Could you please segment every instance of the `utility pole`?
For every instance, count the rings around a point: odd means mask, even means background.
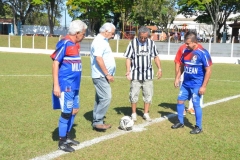
[[[67,29],[66,22],[66,14],[67,16],[66,12],[67,8],[65,6],[65,29]]]

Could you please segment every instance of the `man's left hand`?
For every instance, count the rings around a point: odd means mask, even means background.
[[[159,70],[156,75],[158,80],[159,79],[162,77],[162,72],[163,71]]]

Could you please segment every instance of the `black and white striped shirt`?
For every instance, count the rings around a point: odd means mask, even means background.
[[[144,44],[140,43],[137,38],[134,38],[129,44],[123,56],[130,59],[131,61],[131,74],[132,80],[140,80],[153,79],[154,73],[152,66],[152,58],[156,57],[159,53],[158,52],[155,44],[152,40],[148,38]]]

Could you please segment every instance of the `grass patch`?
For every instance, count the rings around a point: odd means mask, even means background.
[[[3,121],[0,124],[1,132],[0,137],[1,141],[0,146],[1,153],[0,158],[4,160],[10,159],[17,160],[34,158],[57,150],[58,130],[58,122],[60,111],[53,111],[51,105],[51,91],[52,83],[51,70],[52,62],[48,55],[36,54],[4,53],[0,53],[0,86],[1,108],[0,119]],[[186,125],[183,129],[173,130],[169,127],[174,123],[177,118],[174,118],[149,126],[143,132],[133,132],[84,148],[73,153],[62,156],[56,159],[97,159],[101,160],[124,159],[158,159],[193,159],[197,157],[199,159],[237,159],[239,155],[240,130],[238,126],[239,122],[238,113],[238,106],[240,105],[239,98],[233,100],[213,105],[203,109],[203,133],[199,135],[190,135],[189,132],[195,123],[195,117],[189,114],[185,118]],[[128,100],[129,82],[125,78],[125,59],[116,58],[117,70],[115,77],[115,82],[111,84],[113,97],[111,105],[106,115],[106,122],[112,124],[113,128],[104,133],[100,133],[93,131],[91,126],[93,105],[94,101],[94,88],[90,75],[90,61],[89,57],[82,57],[83,69],[80,96],[80,110],[76,118],[74,127],[71,134],[82,142],[98,137],[112,133],[118,130],[118,125],[119,121],[122,116],[131,114],[131,108]],[[239,65],[227,64],[214,64],[212,68],[213,72],[204,99],[204,103],[215,101],[227,97],[240,94],[240,69]],[[179,90],[173,87],[174,79],[174,65],[173,61],[162,61],[163,75],[161,80],[154,79],[154,95],[153,102],[150,109],[150,116],[153,118],[158,118],[176,111],[176,99]],[[136,124],[140,124],[144,122],[141,116],[143,115],[143,102],[140,96],[137,109],[138,117]]]

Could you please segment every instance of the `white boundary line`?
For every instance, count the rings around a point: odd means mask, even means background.
[[[22,75],[0,75],[0,77],[48,77],[53,75],[48,74],[50,75],[30,75],[24,74]],[[236,81],[226,80],[222,80],[210,79],[211,81],[215,81],[230,82],[240,82],[240,81]],[[123,76],[114,76],[114,78],[124,78],[124,79],[127,77]],[[167,80],[174,80],[174,78],[162,78],[160,79]],[[81,76],[84,78],[91,78],[91,76]]]
[[[114,138],[119,136],[122,135],[133,132],[137,132],[145,130],[145,127],[155,123],[158,123],[166,120],[173,117],[177,116],[177,114],[169,114],[169,115],[162,117],[154,119],[152,122],[146,122],[138,125],[134,125],[133,128],[133,130],[129,131],[125,131],[119,130],[114,132],[110,134],[95,138],[94,139],[82,142],[80,145],[72,147],[76,150],[79,150],[86,147],[96,144],[100,142]],[[62,150],[58,150],[42,156],[36,157],[30,160],[48,160],[56,158],[62,155],[68,154],[68,152],[60,151]],[[225,102],[230,100],[235,99],[240,97],[240,93],[239,95],[228,97],[215,101],[207,103],[203,105],[203,108],[209,106],[220,103]]]

